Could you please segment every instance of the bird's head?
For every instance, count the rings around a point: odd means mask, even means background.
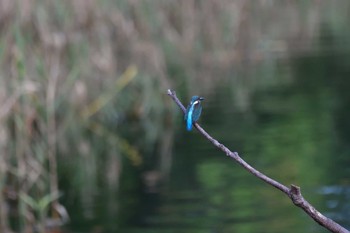
[[[193,96],[191,99],[191,105],[194,105],[200,103],[200,101],[204,100],[204,98],[202,97],[197,96]]]

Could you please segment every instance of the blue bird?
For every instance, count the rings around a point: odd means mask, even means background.
[[[186,126],[188,131],[191,131],[193,123],[197,121],[199,118],[201,114],[202,109],[201,102],[205,98],[197,96],[193,96],[191,99],[191,101],[188,106],[186,110],[185,116],[184,118],[186,122]]]

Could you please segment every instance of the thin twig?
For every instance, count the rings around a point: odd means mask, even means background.
[[[215,146],[225,153],[229,157],[233,159],[249,172],[260,179],[278,189],[287,195],[291,199],[294,204],[302,209],[315,221],[319,224],[332,232],[341,233],[349,233],[349,231],[337,223],[330,219],[326,217],[318,211],[309,203],[304,199],[302,195],[299,187],[292,184],[290,189],[284,185],[265,175],[257,170],[251,166],[241,158],[237,152],[233,152],[224,145],[219,142],[214,138],[209,135],[198,123],[194,123],[195,128],[207,139]],[[176,103],[181,109],[185,113],[186,109],[179,100],[176,95],[175,91],[169,89],[168,94]]]

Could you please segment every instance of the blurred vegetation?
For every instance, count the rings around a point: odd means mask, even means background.
[[[84,215],[92,215],[90,207],[102,184],[122,198],[128,195],[128,191],[139,189],[141,181],[150,183],[168,176],[171,163],[174,129],[174,115],[177,109],[166,96],[166,89],[174,88],[184,100],[194,93],[215,93],[225,87],[230,98],[240,112],[250,111],[255,91],[282,84],[293,83],[291,76],[277,77],[273,74],[280,69],[289,69],[281,65],[285,59],[309,52],[318,46],[311,46],[320,35],[322,26],[326,25],[332,35],[348,29],[342,23],[350,3],[311,1],[304,2],[227,0],[196,1],[192,0],[169,1],[153,0],[138,1],[132,0],[71,0],[53,1],[31,0],[0,0],[0,167],[0,232],[15,231],[30,232],[33,228],[42,233],[48,225],[58,226],[66,222],[64,206],[59,203],[60,190],[70,190],[63,196],[69,196],[84,208]],[[295,123],[302,130],[309,125],[296,116]],[[108,205],[112,214],[117,210],[114,204]],[[305,145],[302,149],[312,152],[315,148]],[[137,206],[137,201],[122,205]],[[282,123],[281,131],[289,131]],[[213,170],[213,180],[218,174]],[[214,204],[222,200],[212,199]]]

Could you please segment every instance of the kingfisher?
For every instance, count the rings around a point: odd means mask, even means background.
[[[201,114],[202,109],[201,102],[205,98],[197,96],[193,96],[191,99],[191,101],[188,106],[186,110],[185,116],[184,118],[186,122],[186,126],[188,131],[191,131],[193,123],[197,121],[199,118]]]

